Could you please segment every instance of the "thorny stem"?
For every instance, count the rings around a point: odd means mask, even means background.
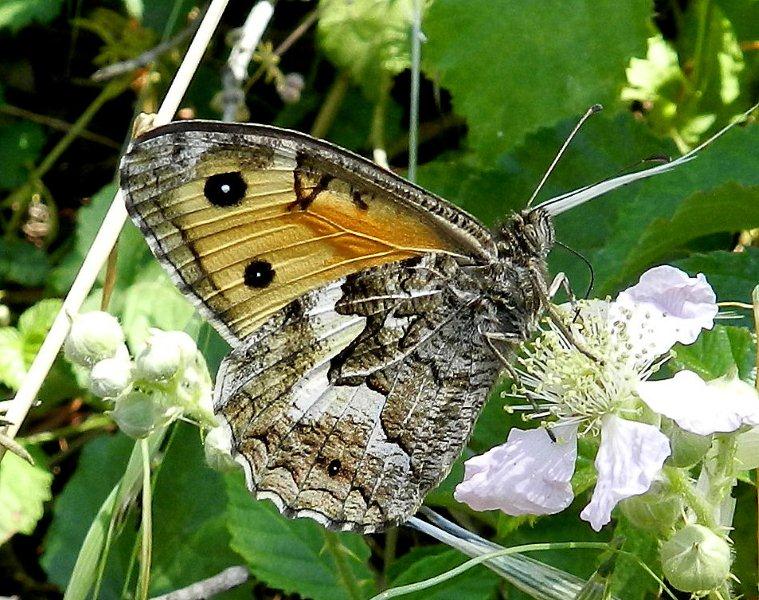
[[[358,583],[344,556],[346,552],[334,531],[327,530],[325,533],[325,542],[326,548],[334,558],[338,571],[340,577],[349,595],[352,600],[362,600],[363,596]]]
[[[142,518],[141,531],[142,535],[141,544],[140,571],[138,586],[139,591],[138,596],[141,600],[148,600],[151,561],[152,553],[152,500],[150,458],[150,450],[146,438],[139,440],[142,456],[143,477],[142,492]]]
[[[341,72],[338,75],[332,85],[316,117],[311,130],[311,135],[318,138],[323,138],[328,132],[338,113],[343,100],[349,86],[349,78],[347,73]]]
[[[693,486],[687,473],[681,469],[676,467],[665,467],[663,471],[668,480],[673,491],[684,498],[689,506],[694,512],[699,523],[713,530],[717,530],[717,524],[713,515],[712,508],[703,496],[696,491]]]
[[[395,559],[399,528],[397,527],[392,527],[385,532],[385,544],[383,556],[383,577],[384,585],[387,586],[389,570]]]

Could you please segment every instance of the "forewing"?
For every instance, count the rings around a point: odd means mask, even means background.
[[[217,381],[215,409],[228,422],[235,457],[245,468],[249,487],[258,497],[269,498],[288,516],[309,516],[330,527],[367,533],[403,522],[416,512],[426,494],[446,476],[468,437],[499,368],[478,332],[476,305],[481,298],[456,261],[447,255],[428,255],[368,269],[313,291],[279,311],[223,362]]]
[[[445,253],[474,262],[491,260],[496,252],[489,231],[463,211],[358,156],[302,134],[267,126],[190,121],[174,123],[151,131],[135,141],[121,163],[121,185],[129,213],[145,235],[153,251],[181,289],[234,347],[295,298],[360,270],[434,251]]]

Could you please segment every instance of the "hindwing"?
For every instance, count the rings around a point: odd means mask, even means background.
[[[367,533],[403,522],[419,508],[425,495],[446,476],[469,436],[499,367],[479,333],[478,287],[452,256],[431,255],[378,266],[350,275],[296,299],[275,314],[224,360],[217,379],[215,409],[227,422],[236,459],[244,466],[249,487],[258,497],[269,498],[288,516],[309,516],[330,527]]]

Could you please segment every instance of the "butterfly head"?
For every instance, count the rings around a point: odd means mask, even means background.
[[[548,212],[541,208],[535,208],[514,213],[509,220],[502,225],[499,230],[499,252],[502,257],[509,257],[517,262],[521,262],[534,258],[545,259],[554,245],[554,229],[552,217]]]

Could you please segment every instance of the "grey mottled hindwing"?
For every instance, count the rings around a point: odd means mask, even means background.
[[[270,498],[287,516],[309,516],[329,527],[368,533],[403,522],[419,508],[426,494],[446,476],[467,440],[500,367],[479,333],[479,293],[476,281],[451,257],[432,254],[365,270],[308,293],[276,313],[223,361],[217,381],[214,410],[228,421],[235,458],[244,466],[250,490],[260,498]]]

